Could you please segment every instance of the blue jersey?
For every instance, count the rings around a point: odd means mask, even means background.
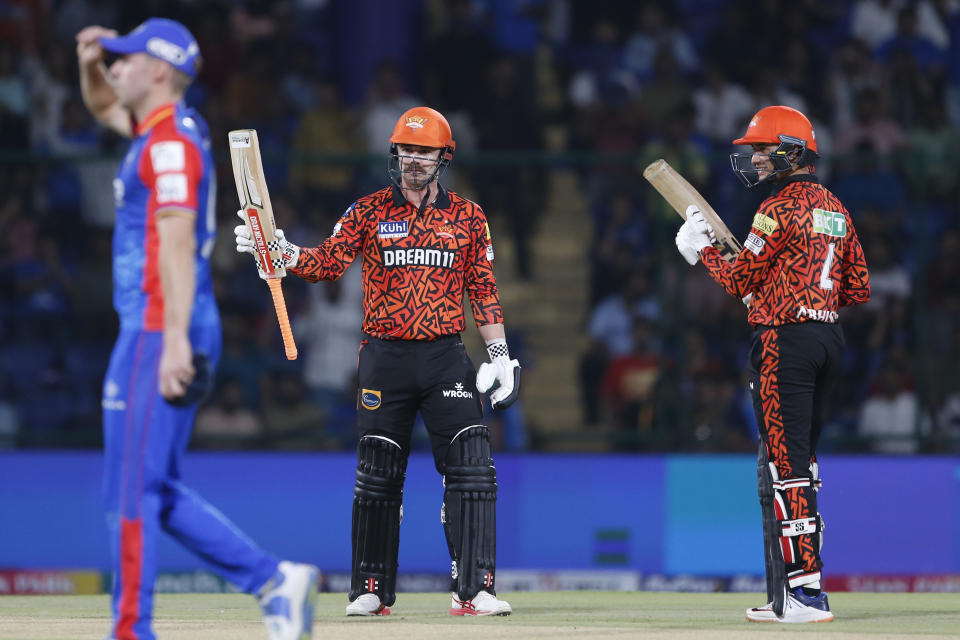
[[[160,274],[157,220],[163,216],[189,214],[195,217],[196,245],[196,287],[191,326],[196,327],[219,325],[219,320],[214,298],[209,260],[215,238],[215,173],[207,124],[196,111],[180,103],[158,108],[135,127],[135,138],[121,164],[114,182],[116,217],[113,239],[113,267],[114,305],[119,315],[122,329],[163,330],[164,305]]]

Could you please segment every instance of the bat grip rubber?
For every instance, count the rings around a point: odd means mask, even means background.
[[[295,343],[281,286],[281,280],[278,278],[271,278],[266,280],[271,292],[284,344],[285,353],[288,360],[295,360],[298,356],[298,351]]]

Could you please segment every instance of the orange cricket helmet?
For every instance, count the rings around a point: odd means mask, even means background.
[[[817,145],[813,128],[811,123],[803,113],[791,107],[780,105],[766,107],[757,112],[751,120],[743,137],[733,140],[734,145],[769,144],[778,144],[782,141],[780,137],[782,135],[801,140],[807,149],[817,153]]]
[[[398,145],[413,145],[440,149],[439,162],[427,182],[438,179],[452,159],[456,144],[452,137],[452,131],[445,117],[439,112],[429,107],[421,106],[407,110],[398,120],[390,140],[390,157],[388,161],[388,174],[395,185],[402,188],[400,157]]]
[[[429,107],[421,106],[406,111],[398,120],[389,141],[392,144],[406,144],[437,148],[448,148],[452,151],[456,146],[449,123],[441,113]]]
[[[818,156],[816,139],[812,125],[803,113],[791,107],[780,105],[764,107],[753,116],[743,137],[733,140],[734,145],[779,145],[776,149],[768,154],[774,169],[761,180],[758,168],[753,165],[753,153],[730,153],[731,167],[743,184],[750,188],[768,180],[779,180],[781,175],[788,175],[797,168],[812,165]]]

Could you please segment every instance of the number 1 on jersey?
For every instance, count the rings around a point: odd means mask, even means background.
[[[830,278],[830,274],[835,252],[835,242],[831,242],[828,246],[828,253],[820,275],[820,280],[819,284],[822,289],[831,290],[834,288],[834,281]]]

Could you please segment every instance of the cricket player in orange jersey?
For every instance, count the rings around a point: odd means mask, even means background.
[[[742,251],[733,262],[726,262],[712,245],[713,231],[700,212],[690,214],[676,236],[677,249],[692,266],[699,260],[726,291],[748,303],[748,321],[754,329],[748,379],[761,434],[758,476],[766,545],[768,605],[746,610],[747,619],[758,622],[826,622],[834,619],[821,586],[821,547],[823,523],[817,508],[817,493],[820,483],[815,451],[824,419],[825,403],[839,366],[844,339],[839,320],[841,308],[866,302],[871,294],[866,261],[850,215],[841,202],[819,182],[814,172],[817,145],[812,125],[801,112],[786,106],[769,106],[756,113],[743,136],[732,143],[752,146],[752,152],[731,154],[732,169],[746,186],[767,185],[772,191],[758,209]]]
[[[301,248],[291,243],[278,231],[288,271],[310,281],[337,279],[358,256],[362,262],[364,321],[359,357],[358,421],[360,433],[352,527],[353,565],[347,615],[388,615],[394,603],[403,484],[415,417],[419,410],[431,439],[436,468],[444,477],[445,493],[441,516],[452,562],[452,615],[510,615],[511,605],[495,596],[495,509],[497,486],[488,429],[484,424],[480,394],[489,392],[493,408],[507,408],[518,397],[521,366],[509,356],[493,266],[494,254],[490,231],[481,207],[440,185],[439,177],[451,161],[456,144],[444,115],[428,107],[415,107],[399,117],[391,138],[388,170],[393,184],[353,202],[337,223],[331,236],[317,248]],[[459,337],[465,326],[463,294],[469,296],[473,316],[491,358],[476,371]],[[237,251],[254,252],[246,225],[236,227]]]

